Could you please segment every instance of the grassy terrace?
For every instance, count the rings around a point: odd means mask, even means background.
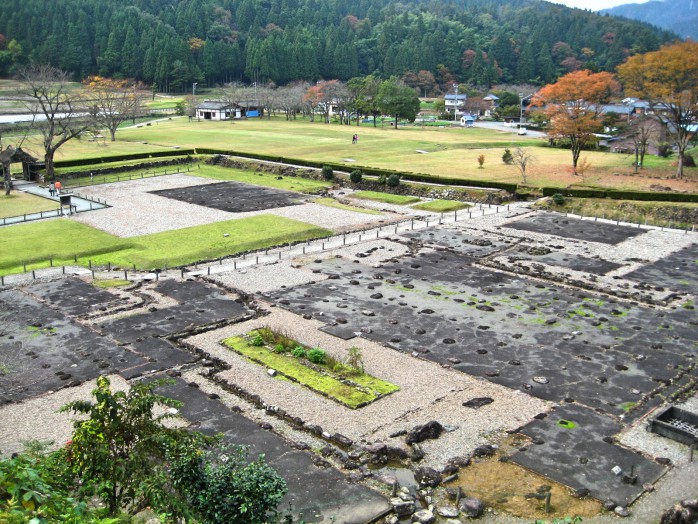
[[[283,379],[290,380],[343,404],[352,409],[357,409],[399,389],[397,386],[364,373],[349,374],[345,372],[340,374],[333,371],[328,365],[316,364],[311,366],[302,358],[298,358],[288,353],[282,353],[274,351],[265,346],[254,345],[249,337],[231,337],[222,341],[225,346],[239,354],[260,365],[273,369],[279,373]],[[254,337],[255,332],[251,332],[250,337]]]
[[[23,264],[27,263],[27,270],[48,267],[52,258],[54,265],[66,265],[76,263],[86,266],[90,264],[118,266],[145,270],[191,264],[197,261],[214,259],[243,252],[331,235],[331,231],[298,221],[270,215],[258,215],[250,218],[220,222],[126,239],[119,238],[68,219],[59,219],[0,228],[0,275],[23,272]]]
[[[359,191],[346,196],[349,198],[379,202],[400,205],[406,205],[419,202],[421,198],[410,196],[396,195],[388,193],[384,193],[371,191]]]
[[[469,204],[457,201],[447,200],[434,200],[410,206],[416,209],[435,212],[453,212],[471,207]]]
[[[44,211],[54,211],[59,207],[57,202],[25,193],[14,191],[10,195],[0,194],[0,218],[17,216],[26,214],[37,213]]]
[[[381,215],[381,212],[376,210],[363,208],[344,204],[341,203],[332,198],[317,198],[314,202],[325,206],[349,211],[362,213],[366,214],[377,215]]]

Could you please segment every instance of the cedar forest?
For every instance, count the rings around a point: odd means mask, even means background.
[[[349,0],[186,0],[3,0],[0,4],[0,77],[9,75],[29,61],[50,64],[72,73],[77,81],[93,74],[117,78],[131,78],[156,86],[160,91],[185,92],[194,82],[210,86],[233,81],[284,84],[301,80],[344,79],[371,74],[385,78],[397,76],[425,94],[433,94],[455,82],[487,87],[497,83],[544,85],[573,70],[612,71],[630,55],[654,50],[676,36],[646,24],[565,7],[538,0]]]

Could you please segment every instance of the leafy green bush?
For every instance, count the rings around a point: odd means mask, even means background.
[[[274,351],[277,353],[284,353],[288,351],[288,349],[282,344],[281,343],[277,343],[274,348]]]
[[[260,334],[256,334],[252,339],[250,343],[253,346],[259,347],[264,346],[265,343],[263,338]]]
[[[362,180],[362,173],[361,171],[357,169],[358,170],[353,170],[350,175],[350,179],[352,183],[357,184],[361,182]]]
[[[307,355],[307,349],[302,346],[297,346],[293,348],[292,352],[291,352],[294,357],[299,358],[305,358]]]
[[[324,350],[317,348],[307,351],[307,359],[316,364],[321,364],[325,363],[326,357],[326,353]]]
[[[565,199],[563,195],[559,193],[554,193],[551,198],[554,204],[558,206],[560,206],[564,205],[565,201]]]
[[[400,176],[397,174],[392,174],[387,178],[386,185],[389,187],[396,187],[400,185]]]
[[[383,174],[382,174],[378,177],[377,182],[377,183],[381,185],[385,185],[387,181],[387,177]]]
[[[323,165],[322,170],[321,169],[322,176],[325,180],[330,181],[334,179],[334,173],[332,167],[327,165]]]

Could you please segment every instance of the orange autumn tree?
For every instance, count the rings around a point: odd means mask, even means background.
[[[594,134],[602,129],[602,104],[608,102],[612,95],[619,91],[620,87],[612,74],[607,72],[593,73],[588,70],[570,72],[555,83],[545,86],[532,98],[532,105],[541,107],[549,121],[548,136],[552,139],[565,139],[570,140],[573,172],[577,175],[579,158],[582,148],[595,142],[596,138]]]
[[[678,163],[677,178],[683,178],[684,154],[696,134],[696,122],[698,118],[698,42],[687,41],[663,46],[660,50],[630,57],[625,63],[618,67],[618,75],[625,88],[628,95],[647,99],[655,112],[661,111],[668,122],[670,132],[674,135],[678,152]]]

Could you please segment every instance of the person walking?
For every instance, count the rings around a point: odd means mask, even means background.
[[[55,189],[56,195],[60,195],[61,189],[62,189],[62,185],[60,181],[56,181],[55,184]]]
[[[52,198],[55,194],[55,184],[52,182],[49,186],[49,194]]]

